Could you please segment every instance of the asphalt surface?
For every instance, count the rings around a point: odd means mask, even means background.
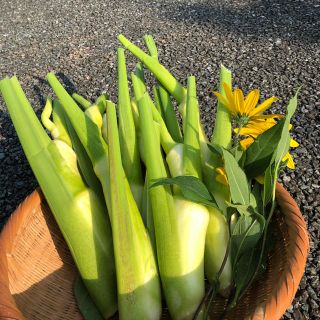
[[[107,91],[116,102],[116,62],[117,34],[122,33],[138,44],[142,45],[142,37],[146,32],[154,35],[159,49],[160,59],[185,85],[187,76],[193,73],[197,78],[202,120],[209,135],[213,126],[215,100],[209,90],[217,88],[219,64],[222,63],[234,71],[234,84],[246,90],[259,87],[263,98],[276,94],[280,99],[273,110],[284,110],[286,103],[296,88],[302,85],[298,110],[292,122],[293,126],[292,133],[301,146],[292,152],[297,167],[296,171],[286,171],[282,177],[282,181],[298,203],[308,224],[311,240],[311,251],[305,273],[295,300],[283,319],[320,319],[319,279],[320,269],[320,180],[319,154],[320,110],[320,6],[319,0],[283,1],[279,0],[197,1],[61,1],[2,0],[0,19],[0,78],[14,74],[18,76],[29,99],[37,112],[43,107],[43,98],[52,92],[44,80],[47,71],[55,71],[70,91],[76,91],[93,100],[103,91]],[[35,188],[37,184],[26,160],[2,100],[0,102],[0,227],[21,201]],[[133,67],[135,60],[128,56],[129,68]]]

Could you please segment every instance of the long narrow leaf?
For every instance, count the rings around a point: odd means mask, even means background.
[[[250,195],[248,183],[246,176],[244,172],[240,167],[236,160],[229,151],[223,149],[223,156],[225,165],[225,169],[227,174],[228,179],[228,183],[230,187],[231,198],[234,204],[239,204],[248,205],[250,200]]]

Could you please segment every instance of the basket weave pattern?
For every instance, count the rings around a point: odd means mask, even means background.
[[[37,320],[78,320],[82,319],[75,302],[73,295],[73,282],[77,273],[71,256],[55,221],[44,199],[40,192],[35,191],[21,204],[10,218],[0,236],[0,320],[20,320],[24,319]],[[244,296],[238,306],[226,319],[231,320],[278,320],[290,305],[294,297],[303,274],[309,249],[309,240],[305,222],[294,200],[282,186],[277,184],[277,201],[281,210],[274,216],[274,224],[276,239],[275,246],[268,259],[268,269],[261,279],[257,280]],[[210,319],[218,320],[227,301],[220,298],[214,301]]]

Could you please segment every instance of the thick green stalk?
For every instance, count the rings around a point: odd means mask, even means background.
[[[152,209],[149,192],[150,184],[147,173],[146,174],[145,179],[145,183],[143,193],[143,197],[141,215],[143,219],[146,228],[148,232],[155,256],[156,256],[156,243],[154,225]]]
[[[86,99],[82,96],[76,93],[74,93],[73,92],[72,97],[79,105],[85,109],[89,108],[92,104],[89,100]]]
[[[197,177],[201,179],[201,163],[200,152],[199,129],[199,116],[198,101],[196,95],[196,81],[194,76],[190,76],[188,79],[187,98],[186,118],[185,125],[185,133],[183,153],[183,170],[186,175],[192,175]]]
[[[209,190],[211,191],[217,202],[221,211],[215,208],[210,208],[210,220],[206,237],[205,260],[205,269],[206,275],[210,282],[215,281],[226,253],[227,249],[227,245],[230,238],[228,224],[225,217],[226,213],[226,201],[230,201],[230,195],[229,188],[216,181],[216,173],[215,168],[223,166],[222,158],[211,153],[210,157],[208,158],[207,165],[204,169],[204,180]],[[230,115],[226,108],[219,102],[217,107],[216,120],[211,142],[226,148],[230,148],[232,141],[232,128]],[[232,271],[230,255],[229,255],[219,278],[220,286],[220,290],[227,292],[232,283]],[[220,75],[220,93],[225,95],[223,87],[224,82],[231,86],[231,72],[221,64]]]
[[[177,80],[164,66],[159,63],[157,59],[150,56],[144,52],[139,48],[132,43],[126,38],[122,35],[119,35],[118,38],[122,45],[138,58],[156,77],[159,81],[175,98],[179,103],[183,100],[185,94],[185,90],[181,84]]]
[[[176,114],[171,101],[170,96],[166,89],[160,84],[158,88],[154,88],[154,94],[157,108],[159,112],[162,116],[171,135],[176,142],[181,143],[182,141],[182,137],[179,125],[177,119]],[[156,45],[152,35],[145,35],[144,38],[146,44],[149,52],[152,57],[158,60],[158,53]],[[162,107],[160,109],[158,105]]]
[[[119,41],[149,69],[160,83],[177,101],[180,104],[179,109],[182,115],[183,121],[185,116],[186,94],[186,90],[170,72],[154,58],[148,55],[122,35],[118,36]],[[207,146],[208,140],[200,123],[199,133],[201,149],[201,155],[203,171],[204,173],[208,170],[206,168],[210,162],[210,152]]]
[[[119,122],[119,129],[120,143],[123,167],[132,190],[139,207],[141,207],[143,188],[143,182],[140,159],[138,143],[132,110],[131,105],[127,75],[124,49],[119,47],[118,52],[118,100]]]
[[[119,317],[126,320],[146,319],[159,319],[161,315],[161,298],[160,285],[155,261],[150,241],[144,226],[137,206],[132,196],[128,196],[131,192],[126,183],[125,175],[122,164],[116,115],[115,105],[107,100],[107,112],[109,149],[109,162],[111,201],[111,212],[110,216],[111,220],[117,277],[118,291]]]
[[[167,154],[176,144],[175,142],[168,131],[166,126],[161,116],[153,103],[151,98],[147,92],[146,89],[145,85],[143,81],[143,77],[142,77],[140,72],[141,71],[137,72],[138,76],[135,74],[131,73],[131,78],[134,90],[135,98],[138,103],[141,98],[146,94],[148,100],[148,104],[151,110],[153,117],[154,121],[155,121],[159,124],[160,128],[160,134],[161,144]]]
[[[226,218],[219,209],[211,208],[209,210],[209,224],[207,229],[205,247],[205,254],[204,258],[205,266],[205,272],[206,276],[210,283],[215,282],[226,254],[228,243],[230,238],[228,224]],[[232,283],[232,269],[230,255],[229,253],[227,260],[221,273],[219,277],[220,289],[221,292],[228,292]]]
[[[219,145],[225,148],[229,148],[231,146],[232,138],[232,130],[231,117],[229,112],[223,104],[219,100],[218,103],[215,124],[211,142]],[[220,70],[219,92],[225,97],[225,92],[223,87],[223,83],[225,83],[231,87],[232,86],[231,71],[226,68],[225,66],[221,65]]]
[[[203,173],[204,181],[208,188],[213,194],[218,204],[220,209],[226,214],[226,201],[230,201],[230,195],[229,188],[216,181],[216,174],[215,168],[223,166],[222,158],[210,152],[207,152],[208,158],[207,156],[206,166],[203,167]],[[212,137],[212,142],[221,146],[228,149],[231,145],[232,139],[232,127],[230,115],[226,109],[221,102],[218,102],[217,113],[216,118],[215,125]],[[220,75],[220,93],[225,95],[223,84],[224,82],[231,86],[231,72],[221,64]]]
[[[208,222],[200,212],[197,204],[193,204],[180,197],[173,197],[169,186],[158,186],[153,188],[149,191],[153,214],[159,270],[166,300],[170,313],[173,319],[192,319],[193,316],[204,294],[203,253],[205,232],[203,232],[203,228]],[[155,143],[156,139],[156,134],[151,110],[146,92],[138,101],[139,112],[140,116],[140,125],[144,147],[149,151],[145,153],[145,158],[149,181],[167,177],[166,169],[162,157],[160,145]]]
[[[100,311],[106,319],[113,315],[117,309],[115,273],[113,261],[113,252],[110,226],[105,218],[105,208],[94,192],[86,187],[82,180],[76,165],[76,156],[72,149],[64,142],[60,140],[51,141],[36,116],[15,76],[11,80],[7,78],[0,82],[0,89],[5,101],[27,158],[52,211],[66,241],[79,271],[90,294]]]

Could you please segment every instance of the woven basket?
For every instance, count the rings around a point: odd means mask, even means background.
[[[0,320],[19,320],[23,319],[38,320],[69,320],[82,319],[73,297],[73,283],[77,272],[67,247],[51,213],[43,197],[40,192],[35,191],[20,205],[11,217],[0,235]],[[274,217],[276,243],[273,252],[269,255],[268,268],[262,279],[257,280],[244,297],[238,307],[225,319],[240,320],[276,320],[280,318],[293,300],[304,270],[309,249],[309,242],[305,222],[294,200],[282,186],[277,185],[277,201],[281,210]],[[219,315],[223,309],[226,301],[218,298],[214,303],[210,319],[219,319]],[[163,318],[170,319],[165,314]]]

